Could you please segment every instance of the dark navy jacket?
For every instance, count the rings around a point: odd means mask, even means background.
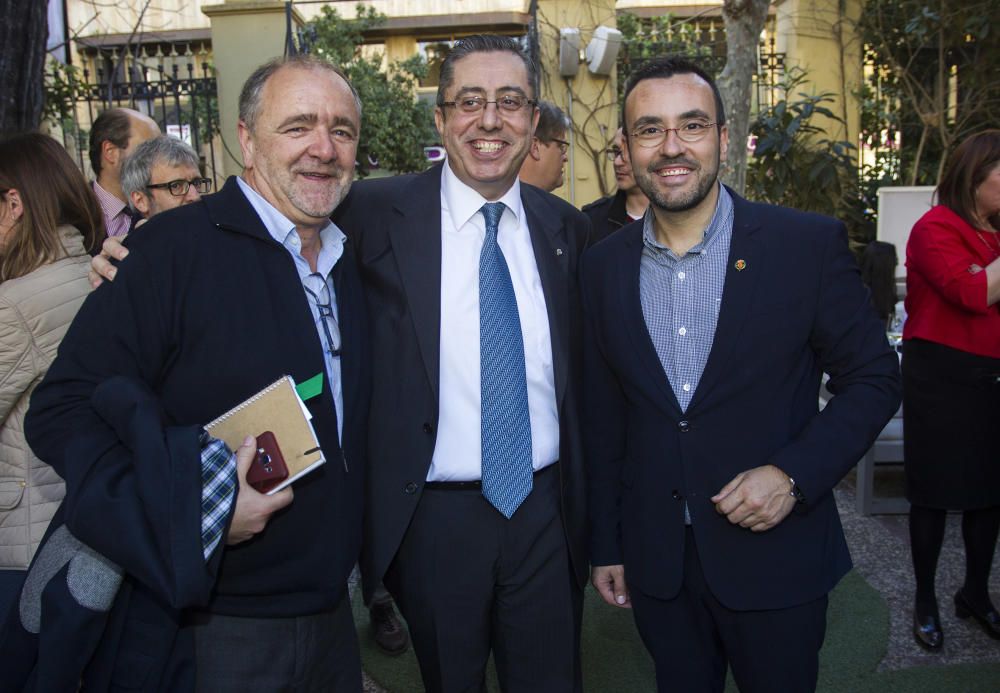
[[[320,395],[307,402],[327,463],[295,484],[292,504],[272,517],[265,531],[246,543],[221,549],[210,566],[201,559],[199,498],[201,486],[195,437],[200,426],[287,373],[300,383],[324,371],[322,348],[294,263],[283,246],[272,239],[232,178],[218,194],[153,218],[129,239],[130,253],[111,282],[89,296],[60,347],[59,355],[33,397],[25,425],[30,445],[67,480],[64,521],[75,536],[125,569],[125,585],[111,616],[113,630],[93,661],[116,683],[119,671],[141,689],[168,689],[169,673],[191,655],[189,642],[166,642],[158,635],[176,629],[190,609],[256,617],[305,615],[334,608],[346,594],[346,581],[359,553],[371,375],[364,303],[349,241],[334,274],[343,343],[342,364],[344,401],[343,446],[338,439],[332,394],[326,382]],[[129,450],[116,426],[98,415],[92,401],[98,387],[119,374],[142,384],[154,394],[161,409],[166,439],[187,447],[171,450],[172,467],[159,476],[138,474],[136,468],[151,462]]]
[[[735,195],[733,233],[716,333],[702,377],[686,412],[680,409],[648,333],[640,304],[639,269],[643,246],[641,221],[631,224],[586,252],[581,273],[584,301],[584,418],[591,524],[591,560],[594,565],[624,565],[627,586],[664,600],[675,596],[682,585],[684,545],[684,504],[688,505],[706,582],[719,602],[734,610],[778,609],[804,603],[826,594],[852,565],[831,489],[859,460],[900,404],[899,361],[886,342],[884,326],[874,313],[840,223],[825,217],[749,202]],[[796,480],[807,501],[772,530],[758,533],[730,524],[709,499],[739,473],[766,464],[774,464]],[[830,374],[828,388],[835,396],[821,413],[817,411],[821,375]]]

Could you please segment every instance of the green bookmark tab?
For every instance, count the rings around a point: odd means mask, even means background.
[[[322,390],[323,382],[323,373],[321,372],[296,386],[296,391],[302,400],[306,401],[320,394]]]

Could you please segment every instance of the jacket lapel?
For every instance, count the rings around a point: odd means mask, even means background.
[[[756,289],[764,264],[762,249],[755,235],[759,226],[753,213],[751,204],[729,189],[734,205],[734,214],[732,235],[719,316],[711,350],[699,384],[688,410],[692,410],[710,395],[714,387],[720,380],[731,360]]]
[[[612,283],[620,289],[621,313],[624,329],[633,343],[633,349],[649,378],[662,396],[656,399],[661,402],[669,415],[676,416],[680,414],[681,410],[650,336],[642,309],[640,293],[640,269],[643,247],[643,220],[626,225],[618,234],[627,234],[624,262],[614,264],[621,272],[620,278]]]
[[[521,185],[522,204],[525,211],[534,254],[544,295],[552,345],[557,408],[561,409],[566,389],[568,375],[569,335],[569,287],[568,274],[569,251],[565,230],[559,219],[542,200],[532,199],[539,194],[526,186]]]
[[[441,209],[440,196],[441,166],[437,165],[413,178],[393,203],[400,221],[389,229],[389,237],[410,310],[418,343],[429,381],[436,401],[439,393],[441,282]]]

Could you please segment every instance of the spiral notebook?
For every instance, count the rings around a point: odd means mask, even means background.
[[[209,434],[224,441],[232,450],[236,450],[247,435],[257,436],[265,431],[273,432],[289,471],[289,477],[267,494],[273,494],[323,464],[325,460],[311,421],[312,416],[296,390],[294,378],[286,375],[211,422],[205,427]]]

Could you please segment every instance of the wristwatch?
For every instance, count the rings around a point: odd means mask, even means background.
[[[790,497],[791,496],[795,499],[797,503],[805,503],[806,499],[804,494],[793,478],[789,476],[789,482],[791,486],[789,493]]]

